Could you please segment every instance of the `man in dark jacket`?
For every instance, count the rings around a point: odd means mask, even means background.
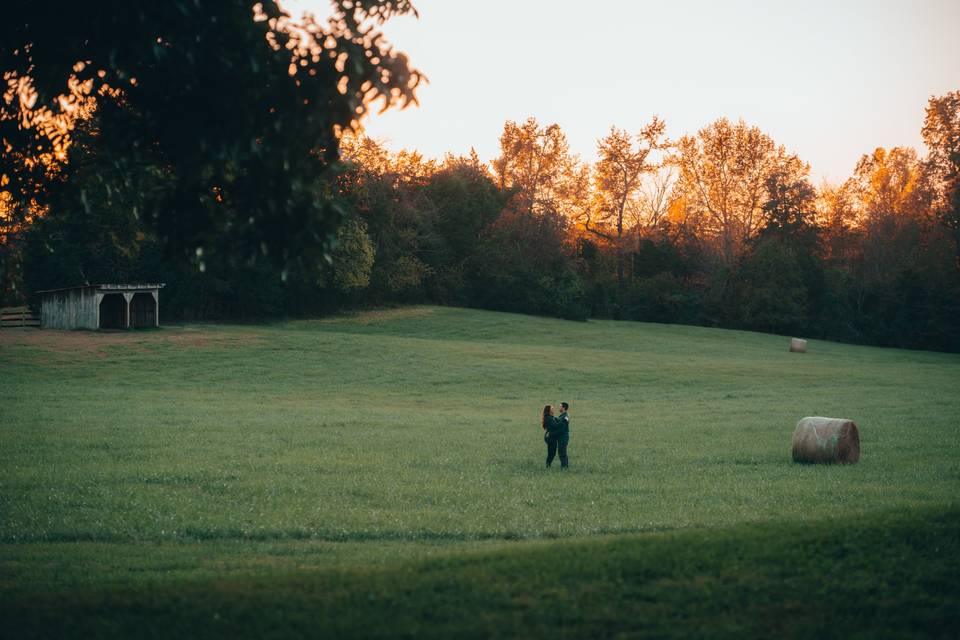
[[[558,453],[562,468],[568,467],[568,461],[567,448],[570,436],[569,427],[570,418],[569,417],[569,404],[566,402],[562,402],[561,405],[563,411],[557,418],[560,425],[559,433],[557,437]]]

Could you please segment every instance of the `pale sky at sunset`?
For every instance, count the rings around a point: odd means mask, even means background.
[[[484,161],[498,156],[498,139],[505,121],[535,116],[541,124],[557,122],[567,134],[572,150],[593,162],[596,142],[612,125],[636,131],[656,112],[666,120],[670,138],[693,132],[722,115],[756,125],[811,164],[813,177],[839,182],[850,175],[859,156],[879,146],[909,145],[924,153],[920,133],[927,97],[960,89],[960,0],[876,1],[815,0],[754,2],[717,0],[576,2],[563,0],[413,0],[421,18],[396,18],[385,24],[384,33],[431,81],[418,92],[421,106],[371,117],[366,123],[368,135],[385,140],[392,150],[415,149],[430,157],[468,153],[472,145]],[[284,1],[290,9],[307,8],[323,19],[330,13],[326,0]]]

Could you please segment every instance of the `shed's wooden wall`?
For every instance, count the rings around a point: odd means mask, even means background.
[[[41,327],[47,329],[98,329],[98,307],[100,295],[92,288],[83,288],[43,294],[41,308]]]

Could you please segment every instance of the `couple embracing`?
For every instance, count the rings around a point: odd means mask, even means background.
[[[544,440],[547,446],[546,467],[550,467],[555,456],[559,453],[561,468],[568,468],[567,448],[569,440],[569,405],[565,402],[561,402],[562,411],[559,416],[555,415],[553,406],[547,405],[543,408],[542,423],[542,428],[544,432]]]

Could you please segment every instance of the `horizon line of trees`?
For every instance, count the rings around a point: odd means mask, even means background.
[[[501,155],[487,166],[474,155],[433,161],[407,151],[391,154],[369,138],[348,139],[343,150],[352,163],[348,190],[358,197],[350,239],[370,240],[352,289],[340,291],[348,304],[426,301],[573,318],[601,317],[728,327],[899,347],[960,351],[960,91],[930,99],[921,131],[930,153],[922,158],[911,147],[879,148],[861,157],[852,176],[841,184],[816,187],[809,181],[809,166],[756,127],[722,118],[673,142],[664,137],[665,123],[655,116],[634,135],[616,127],[598,141],[598,161],[591,166],[572,154],[559,125],[506,122],[500,141]]]

